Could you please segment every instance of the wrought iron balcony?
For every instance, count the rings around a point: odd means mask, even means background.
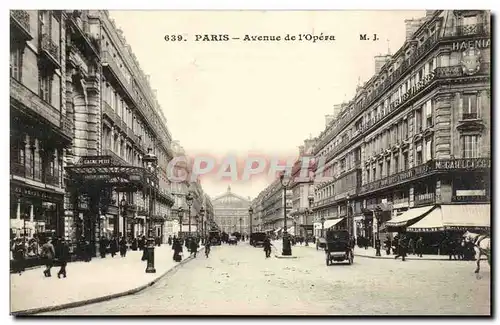
[[[462,115],[462,119],[465,120],[469,120],[478,119],[478,113],[476,112],[474,113],[463,113]]]
[[[26,169],[25,165],[17,162],[11,162],[10,165],[10,173],[13,175],[24,177],[26,176]]]
[[[46,171],[44,174],[44,181],[47,185],[48,184],[56,186],[59,186],[59,177],[55,175],[53,175],[50,171]]]
[[[32,40],[33,38],[30,31],[30,18],[29,13],[25,10],[12,10],[10,11],[11,15],[11,20],[13,27],[15,27],[19,34],[26,40]]]
[[[470,35],[479,36],[485,36],[489,34],[489,31],[484,27],[487,27],[483,24],[468,24],[470,25],[465,25],[457,26],[455,30],[453,31],[452,36],[472,36]]]
[[[43,33],[41,39],[41,47],[42,51],[45,55],[45,56],[55,67],[59,68],[60,66],[60,49],[59,47],[51,37],[48,33]]]
[[[438,78],[442,78],[459,77],[463,75],[463,71],[462,66],[458,65],[455,66],[441,67],[436,68],[435,73],[436,71],[436,77]]]
[[[61,126],[60,113],[57,109],[42,99],[21,83],[15,79],[11,77],[10,80],[10,94],[11,100],[14,100],[20,103],[23,106],[17,108],[21,110],[30,112],[35,113],[51,123],[54,127],[58,128]]]
[[[121,69],[120,69],[111,53],[107,51],[103,51],[101,55],[101,59],[103,67],[107,71],[111,72],[115,80],[119,83],[121,87],[123,92],[138,106],[140,106],[135,97],[132,86],[126,78],[123,73]]]

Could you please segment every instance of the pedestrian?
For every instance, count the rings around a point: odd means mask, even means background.
[[[380,253],[381,247],[381,242],[379,237],[377,235],[375,242],[376,256],[381,256],[381,251]]]
[[[131,248],[133,251],[137,251],[138,249],[138,241],[136,237],[133,237],[132,240],[131,244]]]
[[[46,268],[43,272],[46,278],[47,277],[51,277],[51,268],[53,267],[53,263],[55,256],[55,250],[51,238],[47,238],[41,249],[41,254],[44,260]]]
[[[409,253],[415,255],[415,249],[414,242],[413,238],[410,238],[408,242],[408,249]]]
[[[398,257],[402,257],[402,261],[405,261],[406,256],[406,252],[407,246],[406,238],[404,235],[400,235],[398,239],[397,246],[398,244],[398,252],[394,259],[397,259]]]
[[[178,239],[174,238],[173,243],[172,249],[174,250],[173,260],[177,262],[180,262],[182,259],[183,246],[182,246],[180,238]]]
[[[392,245],[390,237],[387,237],[385,241],[384,242],[386,251],[386,255],[390,255],[391,253],[391,247]]]
[[[196,258],[197,251],[199,247],[197,240],[191,240],[190,243],[191,241],[190,247],[191,255],[194,254],[194,258]]]
[[[57,274],[58,278],[60,278],[61,274],[65,279],[67,275],[66,270],[66,268],[67,264],[70,258],[70,254],[68,242],[63,239],[59,240],[58,245],[60,246],[58,250],[59,252],[58,260],[60,265],[60,269]]]
[[[418,257],[422,257],[423,245],[423,238],[420,236],[416,242],[415,246],[416,250],[416,253]]]
[[[122,257],[126,257],[127,247],[127,241],[124,235],[120,239],[119,244],[120,256]]]
[[[113,236],[110,241],[109,244],[111,256],[113,257],[117,254],[118,250],[118,241],[116,237],[114,236]]]
[[[206,258],[208,258],[210,253],[211,247],[210,241],[206,240],[205,241],[205,245],[204,243],[205,248],[205,252]]]
[[[20,239],[19,237],[14,240],[14,244],[12,245],[11,250],[13,254],[13,258],[14,262],[13,265],[14,273],[18,273],[20,275],[25,271],[25,267],[26,261],[25,257],[26,251],[26,246],[24,242],[21,238]]]
[[[264,248],[266,258],[269,258],[271,253],[271,247],[272,245],[270,240],[269,237],[266,237],[263,244],[263,250]]]
[[[108,243],[105,237],[103,236],[101,236],[99,243],[99,251],[101,259],[106,257],[106,251],[108,244]]]
[[[172,238],[170,235],[168,238],[168,244],[170,247],[173,243],[172,242]]]

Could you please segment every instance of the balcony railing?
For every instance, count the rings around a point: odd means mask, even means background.
[[[17,25],[21,30],[22,34],[24,34],[26,38],[26,39],[31,40],[32,38],[30,28],[30,18],[29,13],[25,10],[11,10],[11,18],[15,21]]]
[[[478,119],[478,114],[476,113],[463,113],[462,115],[462,119],[465,120],[469,120]]]
[[[20,177],[25,177],[26,169],[25,165],[17,162],[11,162],[10,165],[10,173],[13,175],[22,176]]]
[[[59,177],[52,174],[52,173],[48,171],[44,173],[44,180],[46,184],[55,185],[55,186],[59,186]]]
[[[438,78],[442,78],[459,77],[463,75],[463,71],[462,66],[458,65],[457,66],[439,67],[435,70],[437,79]]]
[[[42,33],[41,46],[42,50],[49,54],[49,55],[53,57],[51,58],[54,63],[58,65],[60,64],[59,46],[54,42],[49,34],[44,33],[43,35]]]
[[[111,156],[112,157],[118,161],[119,161],[125,165],[132,165],[129,163],[124,159],[118,155],[110,149],[103,149],[102,151],[103,155],[107,156]]]
[[[428,162],[404,171],[383,178],[369,183],[361,186],[360,193],[368,192],[397,184],[403,182],[408,181],[413,179],[424,175],[434,170],[435,168],[435,161],[428,161]]]
[[[11,77],[10,80],[10,95],[11,99],[14,99],[19,102],[24,106],[26,110],[30,110],[36,113],[51,123],[58,128],[61,126],[60,116],[60,112],[50,104],[42,100],[39,96],[15,79]]]
[[[480,23],[478,24],[471,24],[458,26],[447,28],[446,28],[445,32],[445,36],[451,37],[472,36],[485,36],[490,34],[489,30],[486,27],[486,25]]]
[[[121,85],[124,91],[129,97],[133,101],[134,101],[137,106],[140,106],[134,94],[132,86],[126,78],[113,57],[111,53],[107,51],[102,51],[101,59],[103,66],[108,66],[113,73],[115,77]]]
[[[415,195],[414,200],[414,202],[416,206],[421,205],[426,205],[435,203],[435,193],[426,193],[422,194],[419,194]]]

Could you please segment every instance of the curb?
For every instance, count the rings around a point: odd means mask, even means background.
[[[446,258],[440,259],[436,259],[426,258],[422,257],[422,258],[406,257],[406,260],[415,261],[421,260],[422,261],[463,261],[461,260],[456,260],[452,259],[450,260]],[[368,258],[374,259],[397,260],[393,257],[377,256],[362,255],[358,254],[354,254],[354,256]]]
[[[277,258],[286,259],[296,259],[299,257],[295,256],[290,256],[276,255],[275,253],[275,257]]]
[[[125,296],[135,294],[153,285],[161,279],[170,273],[171,273],[191,260],[195,258],[190,255],[182,261],[178,263],[153,280],[143,285],[126,291],[90,299],[46,307],[35,308],[31,309],[15,311],[10,313],[11,315],[16,317],[21,316],[26,316],[41,313],[54,311],[72,308],[80,307],[86,305],[102,302]],[[197,252],[199,253],[205,248],[203,247]]]

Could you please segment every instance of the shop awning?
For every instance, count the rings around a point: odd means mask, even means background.
[[[431,232],[447,230],[488,230],[490,227],[491,212],[489,204],[464,204],[462,205],[442,205],[437,207],[421,220],[406,229],[409,231],[414,232]]]
[[[281,228],[278,229],[273,232],[277,233],[281,231],[283,229]]]
[[[322,224],[318,222],[315,222],[313,225],[314,229],[317,230],[318,230],[322,229]]]
[[[293,235],[295,235],[295,231],[293,227],[287,229],[288,234]]]
[[[324,229],[328,229],[333,227],[335,226],[343,220],[345,219],[343,218],[336,218],[338,219],[333,219],[325,220],[324,227]]]
[[[435,207],[433,206],[425,206],[427,207],[423,207],[410,209],[404,212],[400,215],[386,222],[385,226],[388,227],[405,227],[409,225],[412,221],[416,221],[417,218],[425,216],[428,213]]]

